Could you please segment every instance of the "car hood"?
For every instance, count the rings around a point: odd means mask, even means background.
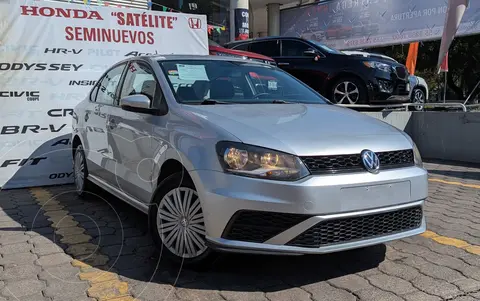
[[[255,145],[303,156],[312,155],[349,154],[358,153],[365,149],[376,151],[384,151],[406,149],[413,147],[401,131],[377,119],[355,111],[331,105],[301,104],[244,104],[216,105],[192,105],[186,106],[190,112],[210,123],[229,132],[244,143]]]

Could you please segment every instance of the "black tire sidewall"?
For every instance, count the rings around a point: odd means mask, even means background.
[[[75,171],[75,165],[77,153],[80,153],[82,156],[83,163],[84,165],[84,169],[83,174],[84,178],[82,190],[81,192],[77,190],[77,186],[75,182],[75,187],[77,195],[81,196],[85,196],[85,195],[88,191],[87,192],[88,187],[89,187],[87,178],[88,174],[87,166],[86,161],[85,153],[82,145],[80,145],[76,148],[73,161],[74,167],[74,173]]]
[[[415,99],[415,95],[417,91],[420,91],[422,93],[424,100],[423,104],[426,104],[426,97],[425,92],[420,88],[416,87],[412,90],[411,101],[412,104],[416,104]],[[417,109],[415,106],[411,108],[413,109],[411,110],[416,111],[422,111],[422,109]]]
[[[354,83],[357,87],[359,91],[359,98],[356,104],[361,105],[367,104],[368,100],[368,94],[367,89],[364,83],[360,80],[354,77],[343,77],[337,80],[336,80],[332,86],[330,93],[330,98],[332,102],[332,103],[337,104],[334,100],[334,91],[335,89],[340,83],[348,81]]]
[[[200,266],[209,262],[213,259],[214,255],[213,251],[208,246],[204,253],[197,257],[193,258],[182,258],[172,253],[163,243],[160,237],[156,221],[158,209],[160,202],[165,195],[172,190],[179,187],[185,187],[193,189],[197,191],[191,179],[188,175],[184,174],[187,171],[175,173],[169,176],[161,182],[155,192],[154,197],[149,210],[149,226],[152,237],[161,255],[165,255],[169,259],[184,266]]]

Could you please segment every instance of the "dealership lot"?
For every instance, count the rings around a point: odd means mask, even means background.
[[[195,271],[173,267],[155,253],[151,239],[147,233],[147,221],[143,215],[122,202],[103,192],[83,200],[76,197],[71,185],[0,191],[0,300],[95,300],[180,300],[406,300],[480,300],[480,168],[469,168],[447,164],[427,163],[430,174],[429,199],[425,205],[429,231],[423,235],[368,248],[320,256],[285,257],[280,256],[224,255],[208,269]]]

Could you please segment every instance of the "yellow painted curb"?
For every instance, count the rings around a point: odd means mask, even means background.
[[[436,182],[451,185],[455,185],[470,188],[480,189],[480,185],[470,184],[460,183],[462,182],[449,181],[433,178],[429,178],[429,181],[432,182]]]
[[[439,236],[431,238],[435,241],[441,244],[453,246],[459,248],[465,248],[469,246],[470,246],[470,244],[464,241],[458,239],[442,236]]]
[[[428,231],[426,231],[420,235],[426,238],[431,238],[436,237],[439,235],[431,231],[426,230]]]
[[[471,254],[480,255],[480,246],[478,246],[472,245],[465,241],[458,239],[439,235],[436,233],[432,231],[427,231],[420,235],[420,236],[431,239],[439,244],[451,246],[461,249],[463,249]]]
[[[113,273],[100,270],[96,270],[96,271],[80,273],[79,276],[81,280],[87,280],[91,283],[94,284],[108,281],[117,280],[118,280],[118,275],[117,275]]]
[[[109,260],[108,256],[95,252],[95,256],[84,259],[85,262],[74,259],[71,261],[71,265],[80,269],[79,278],[88,282],[90,287],[87,291],[88,295],[100,301],[108,300],[111,301],[129,301],[138,300],[129,295],[128,283],[120,281],[118,275],[114,273],[94,268],[94,266],[99,266],[106,265]],[[39,187],[37,188],[31,188],[30,191],[35,198],[38,204],[43,205],[44,214],[47,219],[55,224],[50,225],[58,234],[62,235],[61,242],[66,244],[72,253],[81,253],[85,250],[91,249],[95,250],[96,246],[88,242],[92,239],[91,235],[85,234],[85,229],[79,226],[72,216],[61,205],[48,190]],[[70,234],[68,233],[74,227],[79,229]],[[69,231],[63,229],[59,226],[68,226]]]
[[[113,298],[126,296],[128,292],[128,283],[117,280],[112,280],[109,281],[93,284],[87,291],[89,297],[92,297],[100,300],[101,301],[111,299]]]
[[[471,245],[473,246],[469,246],[465,248],[466,251],[473,254],[480,255],[480,246],[475,246]]]

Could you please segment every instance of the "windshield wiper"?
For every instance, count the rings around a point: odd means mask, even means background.
[[[274,100],[270,103],[277,104],[289,104],[292,103],[284,100],[278,100],[276,99]]]
[[[231,104],[231,102],[227,102],[219,101],[212,99],[207,99],[203,100],[200,104],[203,105],[207,105],[224,104]]]

